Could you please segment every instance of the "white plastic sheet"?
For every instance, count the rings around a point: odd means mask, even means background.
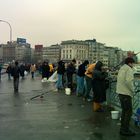
[[[47,82],[56,82],[58,80],[57,71],[55,71],[51,77],[47,80],[47,78],[43,78],[41,81],[42,83]]]
[[[57,71],[55,71],[51,77],[46,81],[50,82],[56,82],[58,79]]]

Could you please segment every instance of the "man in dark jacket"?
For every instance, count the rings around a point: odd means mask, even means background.
[[[50,68],[48,62],[44,61],[42,65],[42,79],[45,78],[47,78],[48,80],[50,73]]]
[[[22,64],[20,66],[21,76],[23,80],[25,75],[24,73],[25,71],[25,66],[26,65]]]
[[[19,82],[19,78],[21,73],[20,69],[18,65],[18,61],[15,61],[15,66],[12,67],[11,74],[13,77],[14,93],[15,91],[17,93],[18,92]]]
[[[66,71],[67,76],[68,88],[72,88],[70,89],[73,90],[73,74],[76,73],[75,64],[76,64],[76,60],[74,58],[70,64],[68,64]]]
[[[63,61],[61,59],[58,63],[57,71],[58,77],[57,84],[56,85],[58,90],[63,88],[63,77],[65,70],[65,66]]]
[[[77,96],[83,96],[84,94],[84,79],[85,75],[86,67],[89,63],[88,59],[87,61],[86,59],[80,66],[79,64],[77,75],[77,87],[76,92]]]

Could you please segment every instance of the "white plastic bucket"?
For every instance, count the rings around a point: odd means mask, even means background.
[[[114,119],[119,119],[119,111],[111,111],[111,118]]]
[[[69,88],[65,88],[65,93],[66,95],[70,95],[71,93],[71,89]]]

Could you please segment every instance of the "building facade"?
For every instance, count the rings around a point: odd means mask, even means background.
[[[12,62],[14,60],[18,60],[19,62],[23,62],[27,63],[28,61],[28,64],[31,60],[31,49],[30,44],[26,43],[25,44],[17,43],[17,41],[13,41],[15,42],[11,42],[6,44],[1,44],[2,62],[3,61],[5,63]]]
[[[73,40],[70,40],[66,41],[62,41],[61,46],[61,59],[66,62],[70,62],[72,59],[76,59],[76,61],[77,65],[81,64],[84,60],[88,59],[88,44],[84,41]]]
[[[43,60],[43,56],[42,58],[43,52],[43,45],[35,45],[34,54],[34,62],[36,63],[44,61]]]
[[[44,47],[43,50],[43,60],[46,60],[50,62],[48,63],[53,63],[54,64],[58,62],[61,58],[61,45],[57,44],[56,45],[52,45],[49,47]]]

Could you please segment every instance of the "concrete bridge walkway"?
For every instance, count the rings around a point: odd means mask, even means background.
[[[12,80],[9,81],[6,75],[3,75],[0,84],[0,140],[140,140],[140,129],[136,129],[132,124],[132,126],[136,131],[138,135],[131,137],[119,136],[119,130],[120,124],[119,120],[112,120],[111,117],[109,108],[105,107],[105,112],[99,113],[92,111],[92,103],[86,102],[81,98],[74,95],[69,96],[65,95],[64,91],[58,92],[54,91],[55,89],[54,83],[41,83],[41,78],[37,77],[33,80],[29,74],[24,80],[20,79],[19,94],[14,94],[13,89],[13,85]],[[44,93],[44,98],[42,99],[38,98],[30,100],[33,96]]]

